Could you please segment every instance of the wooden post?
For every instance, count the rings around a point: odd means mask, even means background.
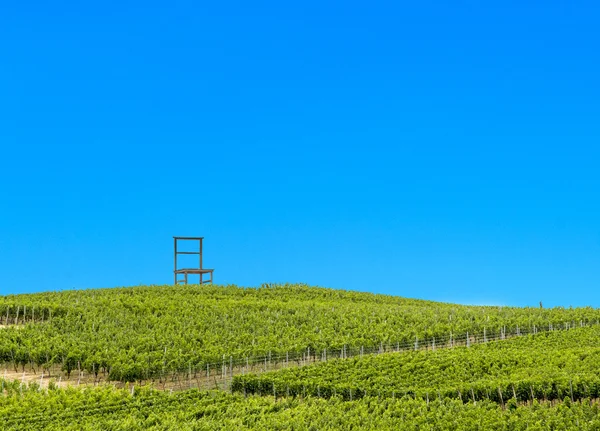
[[[199,269],[201,270],[203,269],[202,254],[202,239],[203,238],[199,239]],[[202,285],[203,283],[203,276],[202,272],[200,272],[199,277],[199,284]]]
[[[202,243],[203,241],[201,237],[199,240],[199,268],[202,269],[203,269],[203,245]]]
[[[532,403],[535,398],[533,388],[531,384],[530,385],[531,397],[532,401]]]
[[[574,402],[573,391],[572,379],[570,379],[570,389],[571,401]]]
[[[177,276],[178,276],[176,272],[177,270],[177,238],[174,238],[174,284],[177,284]]]

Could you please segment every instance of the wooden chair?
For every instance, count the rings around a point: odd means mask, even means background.
[[[174,237],[174,283],[177,284],[181,283],[188,284],[188,275],[190,274],[199,275],[199,284],[209,283],[213,283],[213,273],[214,269],[203,269],[202,259],[203,245],[202,246],[203,237]],[[178,264],[177,261],[178,255],[199,255],[199,266],[196,268],[178,268]],[[178,251],[178,241],[199,241],[199,247],[198,251]],[[210,279],[205,281],[203,279],[204,274],[210,274]],[[184,278],[179,280],[179,274],[182,274]]]

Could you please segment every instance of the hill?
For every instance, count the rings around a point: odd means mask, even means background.
[[[300,285],[275,285],[250,288],[231,286],[149,286],[5,296],[0,298],[0,315],[9,326],[0,332],[0,360],[8,369],[51,372],[58,367],[68,375],[74,371],[121,381],[160,379],[170,372],[199,373],[210,369],[221,370],[223,366],[265,361],[267,366],[279,361],[317,359],[329,353],[345,356],[350,352],[398,349],[402,346],[425,345],[435,342],[440,346],[470,334],[486,334],[491,338],[505,332],[529,332],[545,328],[571,326],[598,322],[600,311],[591,308],[555,309],[465,306],[366,293],[336,290]]]
[[[468,306],[300,285],[265,285],[254,289],[231,286],[183,286],[179,285],[54,292],[0,297],[0,361],[4,362],[4,378],[0,378],[0,419],[5,430],[227,430],[231,429],[316,430],[358,429],[517,430],[590,430],[599,429],[600,365],[600,310],[589,308],[532,308]]]

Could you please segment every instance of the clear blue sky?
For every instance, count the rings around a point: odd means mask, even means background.
[[[600,59],[598,55],[600,7],[593,1],[423,1],[415,2],[197,2],[191,1],[47,2],[5,1],[0,8],[0,293],[172,283],[172,235],[204,235],[206,266],[215,268],[215,281],[249,286],[269,282],[286,281],[463,303],[523,305],[600,305]]]

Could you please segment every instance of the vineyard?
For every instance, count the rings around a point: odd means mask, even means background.
[[[599,429],[600,369],[600,310],[592,308],[534,308],[467,306],[299,285],[266,285],[256,288],[178,285],[54,292],[0,297],[0,419],[3,429],[80,429],[84,430],[109,429],[281,429],[312,430],[355,429],[534,429]]]
[[[251,374],[233,377],[233,390],[243,393],[270,394],[274,393],[326,397],[337,395],[349,400],[369,395],[388,397],[408,395],[424,398],[454,398],[474,401],[491,400],[502,404],[506,399],[515,398],[518,402],[536,399],[564,399],[600,398],[600,326],[577,328],[567,331],[554,331],[519,337],[500,342],[426,352],[418,351],[401,354],[388,353],[343,360],[339,359],[300,368],[291,368],[259,375]]]
[[[385,399],[371,396],[347,402],[340,397],[325,399],[310,397],[287,397],[283,398],[233,395],[222,392],[202,392],[194,390],[170,394],[162,391],[139,389],[133,391],[103,388],[81,390],[52,388],[42,392],[35,385],[25,388],[17,384],[6,384],[2,381],[6,397],[0,397],[0,416],[3,420],[3,430],[85,430],[249,430],[256,429],[309,431],[316,430],[363,429],[373,430],[421,429],[434,430],[547,430],[551,429],[594,430],[600,428],[600,409],[598,404],[588,399],[572,402],[568,399],[560,403],[536,401],[523,405],[510,400],[505,410],[490,401],[467,403],[457,400],[445,399],[428,401],[418,398]]]
[[[507,331],[517,332],[596,323],[600,318],[600,311],[591,308],[553,309],[499,307],[471,307],[363,293],[317,288],[301,285],[277,285],[258,288],[242,288],[231,286],[154,286],[6,296],[0,298],[0,316],[8,327],[0,331],[0,361],[9,370],[46,374],[60,370],[69,378],[72,373],[92,375],[97,379],[117,381],[162,380],[171,372],[194,374],[219,372],[228,365],[249,363],[257,358],[268,367],[275,362],[306,362],[306,357],[318,356],[334,351],[372,351],[388,347],[412,345],[416,342],[425,345],[433,340],[442,345],[467,334],[487,334],[491,337]]]

